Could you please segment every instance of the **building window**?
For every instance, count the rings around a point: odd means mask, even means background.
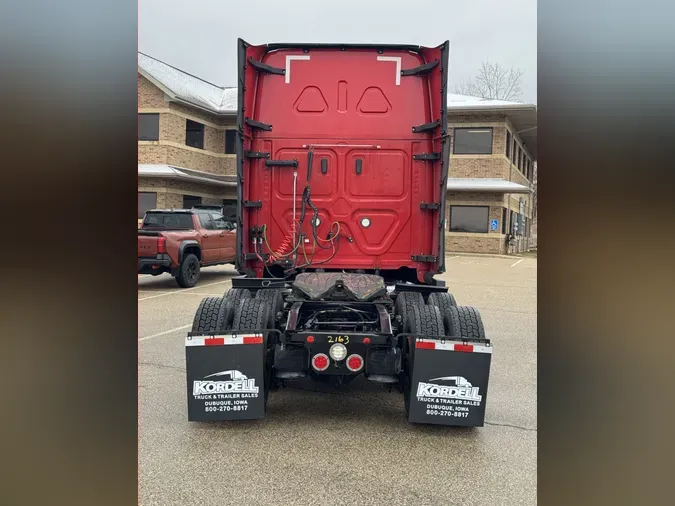
[[[138,218],[141,219],[144,217],[146,212],[152,209],[155,209],[157,204],[157,194],[153,192],[138,192]]]
[[[235,143],[236,139],[236,130],[225,130],[225,154],[236,154],[236,147]]]
[[[138,114],[138,140],[151,141],[159,140],[159,114]]]
[[[193,208],[193,206],[202,204],[202,198],[198,196],[183,195],[183,208],[185,209],[189,209]]]
[[[204,137],[204,125],[200,123],[190,120],[186,120],[186,145],[189,146],[201,149],[203,149]]]
[[[506,157],[509,158],[510,158],[511,148],[511,136],[509,131],[507,129],[506,134]]]
[[[525,175],[528,180],[530,180],[530,172],[531,162],[529,158],[526,158],[525,163]]]
[[[488,233],[488,224],[489,206],[451,206],[450,213],[450,231],[457,232]]]
[[[223,214],[226,220],[233,222],[236,222],[237,212],[237,201],[234,199],[223,199]]]
[[[454,128],[454,154],[492,154],[492,136],[493,132],[492,128]]]
[[[522,168],[522,157],[523,153],[521,148],[519,146],[518,153],[517,166],[520,171]]]
[[[514,166],[516,163],[517,147],[517,143],[514,136],[513,145],[512,156],[512,160],[511,160]]]

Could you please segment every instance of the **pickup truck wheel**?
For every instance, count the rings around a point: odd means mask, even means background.
[[[413,307],[417,307],[424,306],[424,301],[420,292],[411,292],[403,291],[396,297],[395,306],[395,314],[400,315],[403,323],[402,327],[404,333],[409,332],[409,316]]]
[[[176,280],[179,286],[183,288],[190,288],[195,286],[199,280],[200,270],[200,264],[199,260],[195,255],[190,253],[185,256],[178,269],[178,273],[176,277]]]
[[[476,308],[467,306],[449,307],[449,314],[451,323],[451,327],[449,334],[454,337],[465,338],[473,338],[486,339],[484,327],[480,313]]]
[[[228,307],[227,301],[222,297],[207,297],[202,300],[195,314],[192,327],[192,332],[218,332],[226,330],[226,321],[230,312],[231,314],[231,307]]]

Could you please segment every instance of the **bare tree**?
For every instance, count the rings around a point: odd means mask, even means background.
[[[460,84],[456,88],[456,93],[467,95],[475,96],[487,99],[510,100],[519,100],[521,96],[521,81],[523,74],[522,70],[513,68],[507,69],[498,63],[492,63],[488,61],[482,63],[481,67],[476,77],[473,81]]]

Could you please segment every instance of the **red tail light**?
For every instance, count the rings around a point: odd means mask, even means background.
[[[157,240],[157,253],[160,254],[165,254],[166,252],[166,238],[164,237],[159,237]]]
[[[348,357],[346,363],[349,370],[353,372],[356,372],[362,369],[364,363],[363,359],[360,355],[354,354]]]
[[[315,370],[319,371],[323,371],[327,369],[329,365],[329,360],[328,356],[322,353],[320,353],[313,356],[312,361],[312,365]]]

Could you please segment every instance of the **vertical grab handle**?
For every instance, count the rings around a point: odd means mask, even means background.
[[[314,153],[312,149],[310,149],[308,153],[307,175],[307,182],[309,183],[311,176],[312,167],[313,163]]]
[[[321,173],[323,174],[327,174],[328,170],[328,159],[326,158],[322,158],[321,161]]]
[[[360,175],[362,172],[362,159],[356,159],[355,162],[355,171],[357,175]]]

